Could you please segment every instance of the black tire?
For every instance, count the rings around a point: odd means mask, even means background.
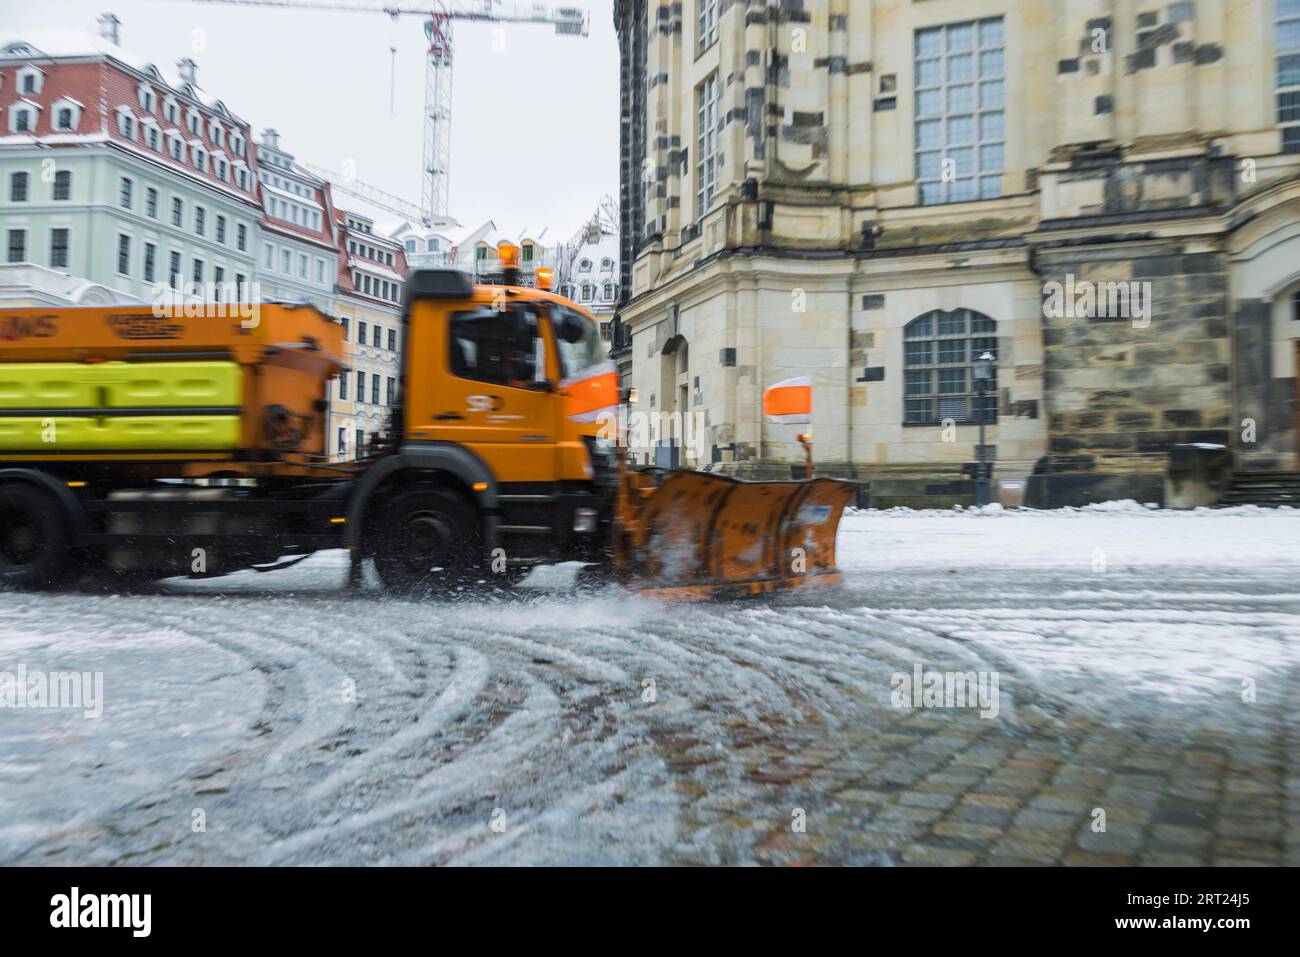
[[[476,510],[463,496],[449,489],[429,488],[400,493],[385,506],[369,549],[382,583],[389,592],[406,595],[442,595],[475,579],[481,569],[481,549]]]
[[[52,496],[26,484],[13,482],[0,485],[0,585],[24,589],[49,589],[65,583],[70,569],[67,523],[61,509]]]

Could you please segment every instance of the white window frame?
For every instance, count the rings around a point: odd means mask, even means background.
[[[32,65],[25,65],[17,70],[15,74],[15,88],[20,96],[41,95],[45,76],[44,71]],[[30,77],[33,81],[33,88],[29,90],[25,88]]]
[[[138,119],[132,110],[126,106],[120,106],[116,109],[118,129],[120,134],[133,142],[136,140],[136,131],[139,125]]]
[[[696,148],[696,220],[701,219],[712,207],[716,199],[718,164],[718,121],[721,92],[718,70],[714,72],[696,87],[696,113],[697,125]]]
[[[1287,57],[1290,63],[1300,63],[1300,4],[1293,0],[1276,0],[1274,26],[1275,66],[1274,75],[1276,100],[1275,111],[1278,126],[1282,136],[1282,148],[1284,153],[1300,153],[1300,64],[1284,75],[1281,63],[1283,57]],[[1282,40],[1283,29],[1297,33],[1296,37],[1290,42]],[[1291,118],[1283,119],[1289,113]]]
[[[64,96],[55,101],[51,106],[52,111],[52,131],[57,132],[75,132],[79,124],[83,106],[80,102],[75,100],[70,97]],[[67,127],[58,126],[58,117],[60,112],[65,109],[70,110],[71,114],[71,124]]]
[[[1005,21],[1001,15],[917,29],[913,36],[913,73],[915,92],[913,146],[918,205],[938,205],[1000,198],[1007,164],[1006,148],[1007,86]],[[954,106],[954,91],[968,91],[969,98]],[[970,45],[958,46],[954,40],[969,33]],[[960,62],[960,75],[953,79],[954,67]],[[968,124],[969,135],[957,132]]]
[[[133,254],[133,246],[134,238],[130,233],[120,232],[117,235],[117,242],[114,249],[115,261],[114,265],[116,275],[131,279],[131,261]],[[127,240],[126,247],[126,271],[121,270],[122,253],[122,239]]]
[[[699,0],[697,56],[702,54],[716,43],[718,38],[718,0]]]
[[[39,117],[42,106],[29,100],[21,99],[9,111],[9,124],[10,132],[17,134],[35,135],[39,124]],[[19,116],[28,116],[28,129],[20,129],[18,125]]]

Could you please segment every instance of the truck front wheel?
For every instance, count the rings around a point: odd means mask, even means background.
[[[53,498],[37,489],[22,483],[0,484],[0,585],[26,589],[45,589],[58,585],[68,565],[68,537],[63,515]]]
[[[400,494],[385,507],[370,549],[381,581],[389,591],[402,594],[435,594],[443,588],[462,584],[474,577],[479,561],[479,539],[474,509],[463,497],[448,489],[419,489]]]

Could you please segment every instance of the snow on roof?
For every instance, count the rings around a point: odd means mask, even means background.
[[[150,75],[153,82],[157,82],[175,92],[191,98],[211,109],[226,109],[223,103],[196,85],[188,83],[173,71],[165,72],[149,61],[130,52],[94,32],[79,28],[49,28],[24,31],[20,34],[0,34],[0,59],[19,58],[39,60],[41,55],[51,58],[109,57],[138,72]]]

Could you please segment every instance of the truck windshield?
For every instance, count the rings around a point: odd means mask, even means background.
[[[552,312],[552,324],[562,366],[562,374],[565,379],[571,379],[607,360],[606,347],[595,322],[575,311],[555,307]]]

